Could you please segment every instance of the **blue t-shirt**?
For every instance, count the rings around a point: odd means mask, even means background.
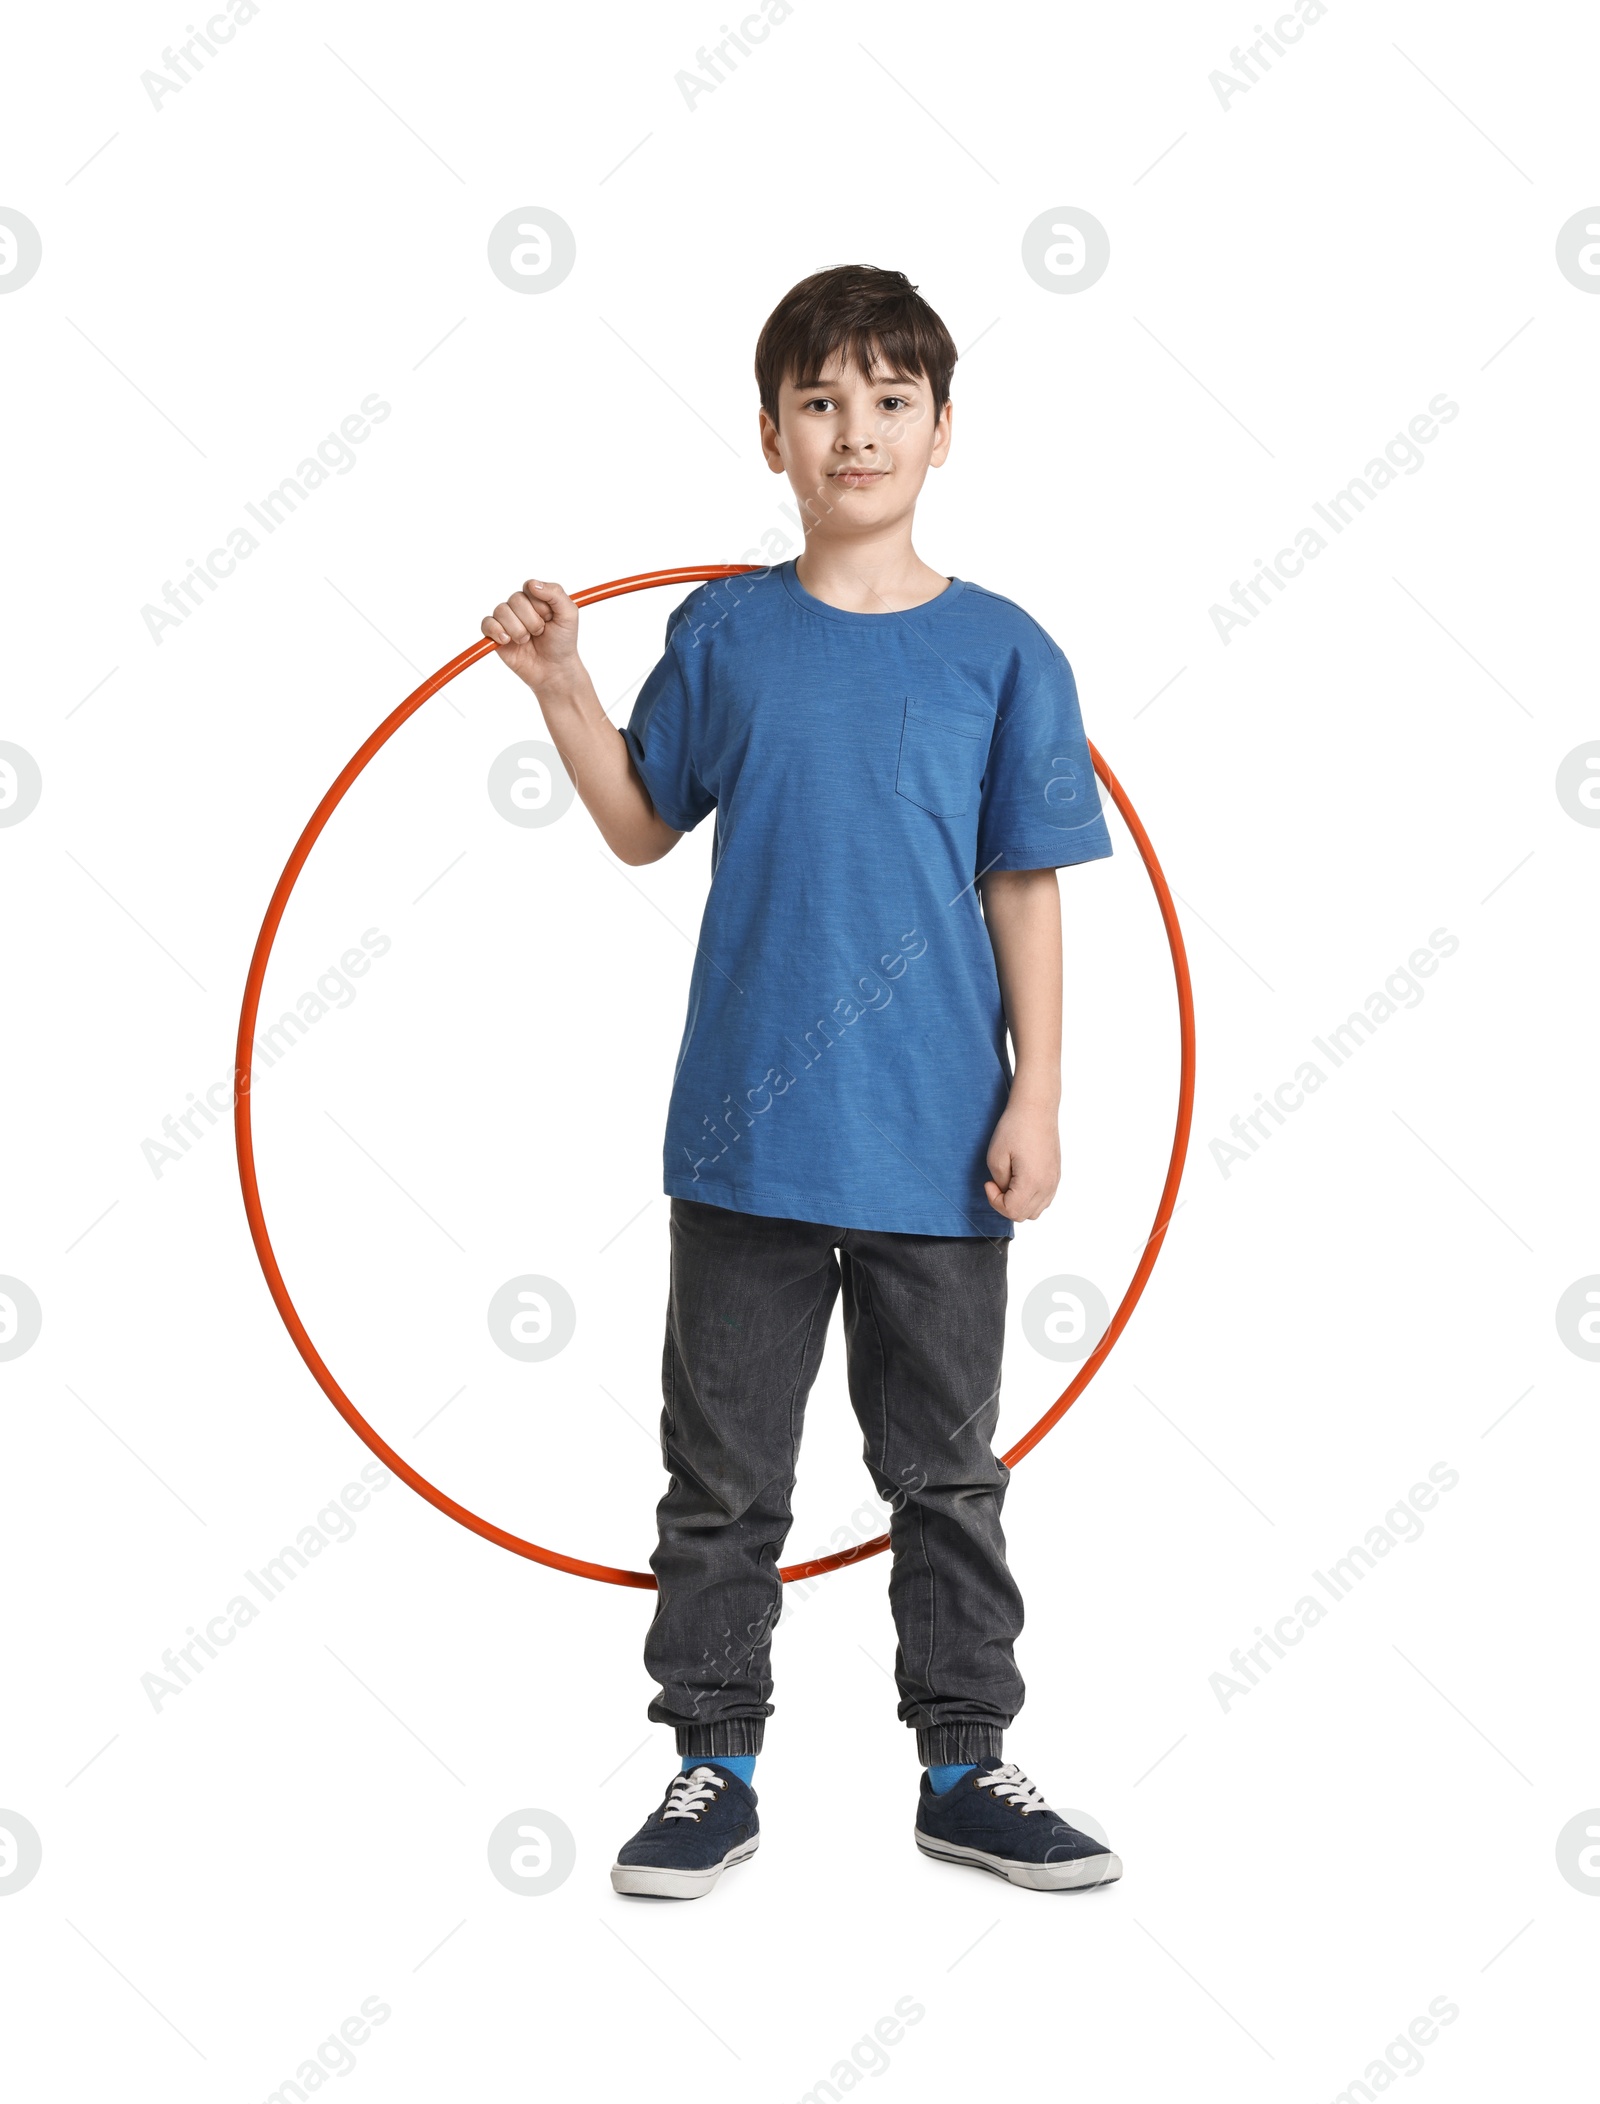
[[[663,1151],[666,1193],[743,1212],[888,1231],[1007,1238],[1013,1227],[985,1198],[986,1152],[1011,1082],[1001,991],[975,881],[983,872],[1063,866],[1111,854],[1071,670],[1059,646],[1014,602],[958,578],[924,606],[884,615],[837,609],[808,593],[790,563],[699,586],[669,616],[665,653],[643,684],[623,735],[660,817],[685,832],[716,812],[711,885],[701,924]]]

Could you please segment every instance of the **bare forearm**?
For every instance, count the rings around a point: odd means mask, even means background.
[[[503,663],[535,693],[556,751],[608,846],[625,862],[638,865],[659,859],[683,836],[658,816],[623,736],[606,715],[577,650],[579,609],[560,584],[531,578],[480,623]]]
[[[622,734],[606,715],[586,668],[575,657],[559,679],[541,680],[534,691],[553,744],[608,846],[623,862],[638,865],[664,856],[682,835],[659,817],[635,767]]]
[[[1052,1108],[1059,1107],[1062,1015],[1062,952],[1059,892],[1054,869],[993,872],[981,880],[981,897],[1016,1062],[1012,1093]]]

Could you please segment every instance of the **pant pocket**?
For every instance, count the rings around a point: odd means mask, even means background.
[[[671,1474],[672,1466],[668,1444],[676,1434],[675,1393],[676,1353],[669,1322],[663,1350],[662,1367],[662,1384],[663,1404],[659,1430],[659,1442],[663,1467]]]

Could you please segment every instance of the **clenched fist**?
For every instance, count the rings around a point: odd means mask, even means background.
[[[557,689],[577,671],[578,608],[561,585],[530,579],[481,622],[481,633],[496,645],[498,657],[538,694],[541,688]]]

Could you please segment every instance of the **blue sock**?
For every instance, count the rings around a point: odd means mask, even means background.
[[[687,1772],[709,1760],[733,1773],[748,1786],[752,1783],[757,1756],[687,1755],[682,1757],[681,1772]]]
[[[937,1764],[929,1766],[928,1773],[934,1794],[944,1794],[966,1775],[973,1772],[977,1764]]]

